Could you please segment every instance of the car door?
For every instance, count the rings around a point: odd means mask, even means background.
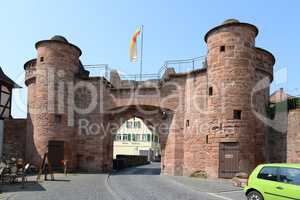
[[[265,200],[282,200],[282,198],[275,193],[277,187],[279,182],[278,183],[279,177],[279,168],[277,167],[269,166],[265,166],[267,167],[263,167],[259,173],[255,182],[255,188],[260,191],[263,195]]]
[[[289,167],[281,167],[279,173],[279,182],[277,187],[276,188],[276,195],[282,197],[282,200],[300,200],[300,169]]]

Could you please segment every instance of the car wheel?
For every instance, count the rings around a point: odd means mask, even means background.
[[[261,194],[255,191],[252,191],[247,194],[247,199],[250,200],[263,200],[263,198]]]

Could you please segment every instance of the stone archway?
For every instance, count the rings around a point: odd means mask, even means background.
[[[174,114],[172,110],[162,108],[153,106],[146,105],[140,106],[130,105],[132,106],[119,107],[112,109],[107,113],[105,118],[107,119],[106,123],[109,131],[106,138],[106,145],[103,157],[105,157],[106,162],[105,166],[112,166],[113,144],[113,136],[121,126],[125,122],[130,119],[134,117],[140,118],[145,124],[149,129],[154,130],[158,133],[161,149],[161,165],[162,173],[166,173],[165,170],[167,167],[171,168],[170,163],[168,160],[168,156],[165,155],[166,147],[171,130],[173,119]]]

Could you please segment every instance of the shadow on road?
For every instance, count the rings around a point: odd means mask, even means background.
[[[118,171],[115,173],[113,174],[120,175],[160,175],[161,172],[160,163],[153,163],[155,164],[151,164],[135,167],[133,167],[125,169]]]
[[[24,187],[23,188],[21,183],[15,184],[7,184],[1,185],[1,192],[6,193],[16,192],[25,191],[46,191],[46,189],[37,182],[35,181],[29,181],[25,183]]]

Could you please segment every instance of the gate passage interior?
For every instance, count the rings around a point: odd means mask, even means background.
[[[235,174],[239,172],[239,143],[235,142],[231,142],[229,143],[220,143],[220,157],[219,176],[221,178],[231,178],[235,176]]]

